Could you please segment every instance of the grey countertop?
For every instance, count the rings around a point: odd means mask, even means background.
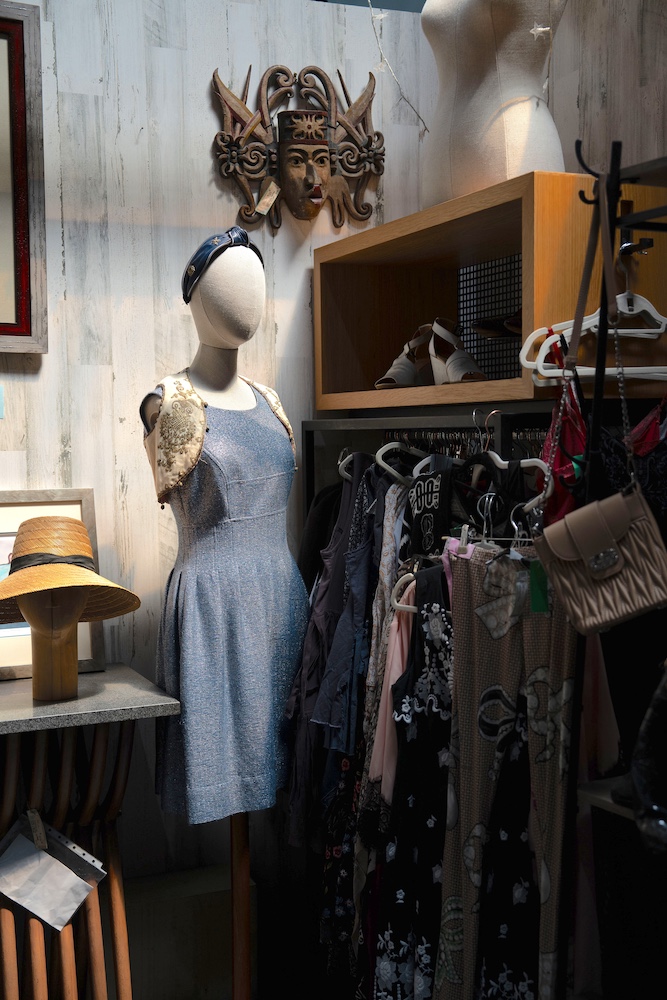
[[[33,702],[31,679],[0,681],[0,735],[14,733],[88,725],[180,714],[180,703],[137,672],[123,664],[111,664],[104,671],[79,674],[78,699],[56,702]]]

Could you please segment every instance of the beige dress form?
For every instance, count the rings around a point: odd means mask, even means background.
[[[543,87],[552,38],[568,0],[426,0],[421,17],[422,28],[434,54],[438,75],[438,96],[435,111],[424,141],[424,159],[422,171],[422,209],[534,170],[563,171],[564,165],[561,145]]]

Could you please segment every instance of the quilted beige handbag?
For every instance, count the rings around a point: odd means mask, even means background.
[[[667,553],[654,517],[638,486],[634,485],[627,494],[619,493],[581,507],[546,528],[542,535],[534,538],[535,547],[553,588],[574,628],[584,635],[603,630],[653,609],[667,605]]]

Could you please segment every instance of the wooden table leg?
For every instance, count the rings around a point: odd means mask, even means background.
[[[127,720],[121,723],[113,775],[107,796],[102,806],[103,831],[112,938],[112,947],[118,1000],[131,1000],[132,993],[128,935],[120,851],[118,846],[115,822],[122,805],[129,774],[135,727],[135,720]]]
[[[25,973],[29,978],[31,991],[29,995],[32,1000],[48,1000],[48,981],[44,927],[40,920],[33,916],[28,916],[26,922],[26,964]]]
[[[70,920],[58,934],[57,946],[59,951],[60,983],[61,989],[60,994],[63,1000],[78,1000],[78,995],[73,927]]]
[[[14,817],[16,808],[16,799],[20,767],[20,734],[10,734],[5,737],[5,763],[3,779],[2,796],[0,800],[0,838],[5,835]]]
[[[82,962],[75,946],[74,924],[70,922],[52,940],[51,960],[47,962],[45,929],[42,921],[30,914],[25,916],[23,990],[20,994],[14,912],[6,907],[0,907],[0,1000],[49,1000],[77,1000],[81,988],[93,1000],[108,1000],[99,892],[96,887],[89,893],[80,911],[76,937],[87,958]],[[66,832],[84,844],[92,834],[91,825],[102,817],[105,867],[107,871],[106,888],[109,895],[110,917],[117,1000],[132,1000],[131,972],[120,853],[117,840],[115,821],[122,805],[130,768],[134,729],[134,720],[121,723],[114,769],[106,799],[101,802],[109,745],[109,723],[95,726],[91,755],[79,779],[84,785],[74,827]],[[63,829],[70,807],[75,774],[77,730],[68,728],[62,733],[57,786],[54,791],[50,822],[57,829]],[[20,771],[20,740],[19,735],[7,737],[3,785],[0,794],[0,835],[4,834],[14,818]],[[28,789],[26,806],[42,813],[46,787],[49,732],[35,733],[31,772],[25,783]]]
[[[0,905],[0,995],[7,1000],[19,1000],[19,982],[15,919],[13,909]],[[5,761],[2,791],[0,802],[0,838],[7,832],[15,813],[20,761],[20,734],[11,734],[5,737]]]
[[[46,784],[49,732],[45,731],[35,732],[34,743],[34,750],[31,775],[27,803],[27,807],[38,811],[42,811]]]
[[[83,905],[83,912],[85,916],[88,946],[88,964],[91,995],[91,1000],[108,1000],[103,938],[100,908],[99,892],[96,887],[88,895]]]
[[[109,724],[105,723],[95,726],[91,756],[88,766],[86,795],[82,799],[77,818],[77,825],[84,827],[88,826],[91,822],[99,805],[104,778],[109,740]]]
[[[19,986],[15,918],[12,910],[1,905],[0,910],[0,994],[4,1000],[19,1000]]]
[[[251,961],[250,874],[249,823],[247,813],[231,815],[231,884],[232,908],[232,1000],[250,1000],[251,992]]]
[[[50,823],[54,828],[60,831],[64,825],[71,802],[72,791],[74,779],[74,770],[77,735],[75,727],[70,727],[63,730],[60,747],[60,759],[58,781],[51,810]]]
[[[114,822],[104,827],[105,864],[107,872],[107,887],[109,900],[112,946],[116,983],[116,992],[117,1000],[132,1000],[132,990],[125,904],[120,854]]]
[[[119,737],[113,774],[108,794],[102,808],[102,815],[104,823],[111,823],[116,819],[121,808],[127,785],[131,760],[135,727],[135,720],[125,720],[120,725]]]
[[[32,992],[32,1000],[48,1000],[48,981],[44,927],[39,919],[31,915],[26,920],[26,942]],[[38,811],[42,810],[47,773],[48,732],[43,731],[35,733],[33,762],[27,803],[27,807]]]

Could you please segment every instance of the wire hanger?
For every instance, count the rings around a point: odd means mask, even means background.
[[[493,541],[493,513],[495,504],[500,501],[498,494],[494,490],[490,490],[479,497],[476,507],[478,514],[482,520],[482,533],[481,542],[487,542]]]
[[[502,412],[499,408],[489,412],[484,421],[484,431],[477,422],[477,414],[482,411],[475,407],[472,414],[472,418],[479,435],[480,453],[488,453],[491,439],[491,432],[488,425],[491,416]],[[478,463],[473,466],[470,485],[473,489],[477,489],[480,479],[485,468],[483,464]]]
[[[521,524],[517,517],[517,512],[523,509],[523,505],[520,503],[514,506],[510,512],[509,519],[514,531],[512,537],[502,538],[492,538],[496,544],[509,544],[510,550],[515,550],[524,545],[529,544],[532,540],[530,534],[525,525]]]
[[[479,440],[479,450],[482,451],[486,450],[485,447],[485,442],[484,433],[477,421],[477,416],[478,412],[482,412],[479,407],[474,407],[472,413],[472,417],[473,423],[478,434]]]
[[[484,422],[485,434],[485,442],[483,446],[484,451],[488,452],[492,436],[491,432],[488,425],[491,417],[497,414],[502,414],[502,409],[492,409],[487,415]]]

